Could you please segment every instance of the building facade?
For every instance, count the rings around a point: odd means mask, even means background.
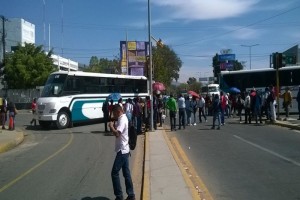
[[[15,50],[13,49],[19,45],[17,44],[21,44],[23,46],[27,43],[31,43],[35,44],[35,25],[22,19],[17,18],[13,18],[5,20],[5,24],[4,26],[5,30],[3,30],[3,23],[2,19],[0,23],[1,31],[1,38],[2,38],[3,31],[5,35],[5,51],[7,52],[11,52]],[[3,43],[1,40],[0,47],[0,59],[2,62],[3,56]]]
[[[3,22],[4,21],[0,20],[0,38],[2,38],[3,31],[5,34],[5,52],[13,52],[20,43],[23,47],[26,43],[30,43],[35,44],[35,25],[23,19],[17,18],[13,18],[5,20],[5,30],[3,30]],[[67,70],[77,71],[78,69],[78,62],[73,61],[69,59],[56,55],[52,55],[53,63],[53,64],[57,66],[58,70]],[[3,43],[1,40],[0,45],[0,62],[2,62],[3,58]]]
[[[299,45],[296,45],[283,52],[286,56],[287,65],[300,65],[300,50]]]

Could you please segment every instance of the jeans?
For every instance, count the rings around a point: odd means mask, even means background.
[[[174,130],[176,130],[176,111],[171,111],[169,112],[170,114],[170,119],[171,131]]]
[[[245,108],[245,123],[249,123],[247,122],[251,123],[251,108]]]
[[[289,103],[285,103],[284,101],[284,106],[286,118],[290,117],[289,116],[290,104]]]
[[[226,108],[222,109],[224,108],[221,108],[221,124],[222,124],[226,123],[224,121],[225,109]]]
[[[193,115],[194,121],[193,119],[195,125],[196,123],[196,112],[198,111],[193,111]]]
[[[220,116],[220,112],[218,111],[214,111],[213,114],[213,127],[212,125],[213,129],[215,126],[215,122],[217,118],[218,121],[218,128],[220,128],[221,123]]]
[[[191,125],[191,116],[192,112],[190,110],[186,109],[187,119],[187,125]]]
[[[108,112],[104,112],[104,121],[105,131],[108,131],[108,127],[109,117],[109,113]]]
[[[180,129],[182,125],[184,129],[185,127],[185,108],[179,108],[179,129]]]
[[[129,165],[129,153],[125,154],[122,154],[121,151],[119,151],[116,156],[112,169],[111,174],[114,192],[115,196],[120,199],[123,199],[123,194],[119,176],[119,172],[122,168],[122,172],[125,180],[126,192],[129,197],[133,197],[135,196],[133,188],[133,185],[130,172]]]
[[[202,107],[202,109],[200,106],[199,111],[199,120],[201,124],[202,122],[202,116],[201,118],[202,114],[206,122],[207,118],[206,120],[205,109],[205,108]]]
[[[142,121],[141,116],[135,116],[134,119],[134,125],[136,129],[137,133],[137,134],[141,134],[142,132],[142,126],[141,122],[142,124],[141,119]]]

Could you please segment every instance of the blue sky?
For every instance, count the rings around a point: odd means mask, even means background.
[[[249,69],[249,48],[240,45],[258,45],[252,47],[252,69],[269,67],[269,55],[273,52],[281,52],[295,45],[300,43],[300,0],[294,0],[175,0],[151,0],[151,8],[152,36],[162,39],[165,44],[171,47],[183,61],[179,81],[184,82],[190,77],[198,78],[212,75],[212,57],[223,49],[231,49],[236,55],[236,60],[245,61],[246,69]],[[0,14],[8,18],[22,18],[36,25],[36,44],[48,46],[48,27],[50,23],[50,44],[55,53],[71,59],[88,65],[91,56],[95,56],[112,59],[119,54],[119,42],[126,39],[126,31],[129,40],[144,41],[148,40],[148,27],[147,0],[9,0],[1,1]],[[46,40],[44,40],[44,22],[46,26]]]

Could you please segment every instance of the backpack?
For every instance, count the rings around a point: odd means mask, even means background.
[[[134,150],[136,146],[137,140],[137,133],[134,126],[132,125],[129,126],[128,134],[129,138],[129,142],[128,142],[130,150]]]

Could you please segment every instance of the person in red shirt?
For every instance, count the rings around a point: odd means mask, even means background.
[[[33,117],[31,121],[30,122],[31,126],[33,123],[35,127],[36,125],[36,108],[37,110],[36,98],[34,98],[32,102],[31,106]]]

